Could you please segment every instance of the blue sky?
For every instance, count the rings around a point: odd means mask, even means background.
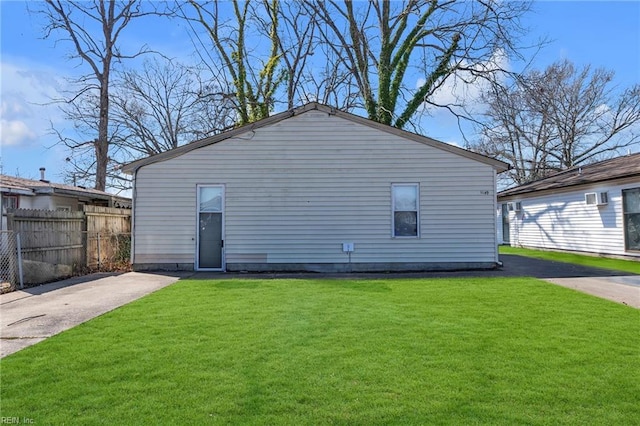
[[[56,138],[49,134],[49,127],[68,128],[72,125],[64,121],[54,105],[45,105],[51,97],[55,97],[58,89],[64,86],[64,76],[77,75],[82,69],[78,67],[78,62],[67,60],[70,45],[41,39],[42,31],[38,17],[29,15],[25,2],[0,0],[0,121],[0,153],[3,173],[30,178],[39,178],[38,167],[46,167],[48,179],[62,182],[65,159],[69,154],[64,148],[55,145]],[[594,67],[604,67],[615,71],[615,84],[624,87],[640,83],[640,1],[613,2],[607,1],[534,2],[534,10],[523,23],[530,30],[523,42],[532,44],[544,36],[550,40],[549,44],[533,57],[533,51],[524,54],[527,60],[533,59],[534,68],[543,68],[555,61],[566,58],[580,66],[590,64]],[[167,26],[165,21],[162,25],[147,25],[143,30],[126,34],[129,42],[134,45],[141,40],[170,57],[181,56],[192,49],[184,27],[176,22]],[[462,144],[462,137],[454,120],[438,112],[424,124],[429,136],[447,142]],[[520,70],[523,64],[511,63],[511,70]]]

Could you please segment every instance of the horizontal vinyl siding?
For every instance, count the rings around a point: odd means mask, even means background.
[[[227,262],[242,261],[248,257],[264,259],[270,263],[304,263],[345,262],[349,259],[342,251],[342,242],[355,242],[355,250],[350,259],[354,262],[495,262],[494,171],[490,166],[444,151],[382,132],[322,113],[310,112],[242,136],[195,150],[173,159],[145,166],[138,171],[136,179],[135,262],[194,262],[196,231],[196,184],[225,184],[225,250]],[[420,221],[421,239],[391,238],[391,183],[420,183]]]
[[[622,189],[640,187],[640,183],[621,186],[601,186],[569,192],[525,199],[521,199],[522,213],[510,212],[511,243],[522,246],[588,252],[603,254],[640,256],[640,252],[625,252],[623,220]],[[609,202],[605,206],[586,205],[584,194],[588,192],[604,192],[608,192]]]

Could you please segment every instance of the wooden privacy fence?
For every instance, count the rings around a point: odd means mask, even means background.
[[[131,226],[131,210],[96,206],[84,206],[84,211],[86,219],[86,258],[87,266],[93,268],[100,268],[108,263],[118,263],[129,262],[130,258]]]
[[[76,212],[18,209],[7,213],[7,227],[16,234],[20,235],[23,259],[33,261],[55,264],[63,264],[78,267],[83,266],[84,254],[83,231],[85,219],[84,212]]]
[[[92,206],[84,206],[84,210],[78,212],[18,209],[9,211],[7,215],[7,228],[20,235],[23,259],[33,261],[54,264],[70,265],[77,271],[86,268],[100,268],[110,263],[128,262],[129,256],[131,221],[131,210]]]

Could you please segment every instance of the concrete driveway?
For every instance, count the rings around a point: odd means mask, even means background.
[[[0,295],[0,358],[8,355],[112,310],[177,281],[179,276],[152,274],[131,272],[122,274],[97,274],[69,279],[24,290]]]
[[[558,278],[548,278],[546,281],[582,292],[613,301],[629,306],[640,309],[640,276],[637,275],[633,276],[605,277]]]
[[[565,287],[640,309],[640,275],[631,275],[625,272],[614,271],[603,269],[557,262],[553,262],[514,255],[500,255],[501,259],[504,265],[503,272],[510,276],[532,276]]]

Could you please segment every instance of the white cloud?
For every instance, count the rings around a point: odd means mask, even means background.
[[[434,93],[430,100],[435,103],[441,105],[464,105],[470,109],[477,103],[482,92],[488,88],[489,82],[481,78],[474,78],[469,71],[461,71],[456,74],[448,78]],[[475,64],[472,68],[477,71],[484,71],[500,69],[504,70],[508,70],[509,66],[509,60],[503,51],[496,51],[489,60]],[[418,87],[424,84],[425,80],[421,79],[417,82]],[[435,112],[435,107],[427,107],[431,112]],[[462,64],[466,67],[470,64]]]
[[[610,116],[612,113],[611,107],[610,107],[606,104],[599,104],[594,110],[594,114],[599,117],[599,116],[608,115]]]
[[[446,105],[460,115],[478,118],[486,107],[480,100],[481,93],[489,87],[487,81],[479,78],[473,79],[469,72],[460,72],[459,74],[451,76],[436,90],[430,99],[430,101],[439,105]],[[474,127],[472,122],[463,119],[459,119],[447,109],[423,103],[419,111],[420,131],[430,136],[453,145],[460,146],[474,137]],[[497,52],[485,62],[476,64],[473,68],[477,70],[486,70],[495,69],[510,70],[510,63],[508,57],[502,52]],[[426,81],[420,78],[416,84],[416,88],[420,87]]]
[[[52,100],[59,97],[59,89],[62,85],[62,80],[54,70],[45,65],[17,59],[9,59],[5,57],[0,63],[0,96],[2,100],[0,111],[2,117],[0,131],[0,144],[13,146],[28,145],[47,135],[52,122],[59,122],[62,118],[56,105],[51,104]]]
[[[486,107],[480,100],[480,94],[488,88],[488,82],[483,79],[472,79],[469,72],[461,72],[457,75],[450,76],[431,96],[430,101],[439,105],[446,105],[457,113],[463,116],[473,115],[477,119]],[[446,108],[440,108],[423,102],[418,112],[419,132],[424,133],[436,139],[458,146],[463,146],[466,142],[474,137],[474,130],[473,123],[463,119],[459,119]],[[509,70],[511,65],[506,55],[502,52],[497,52],[486,61],[475,65],[473,69],[478,70],[500,69]],[[416,89],[425,83],[425,79],[419,79],[416,83]]]
[[[6,146],[18,145],[25,142],[34,140],[36,136],[34,132],[30,130],[29,126],[25,122],[17,120],[10,120],[0,119],[0,141]]]

